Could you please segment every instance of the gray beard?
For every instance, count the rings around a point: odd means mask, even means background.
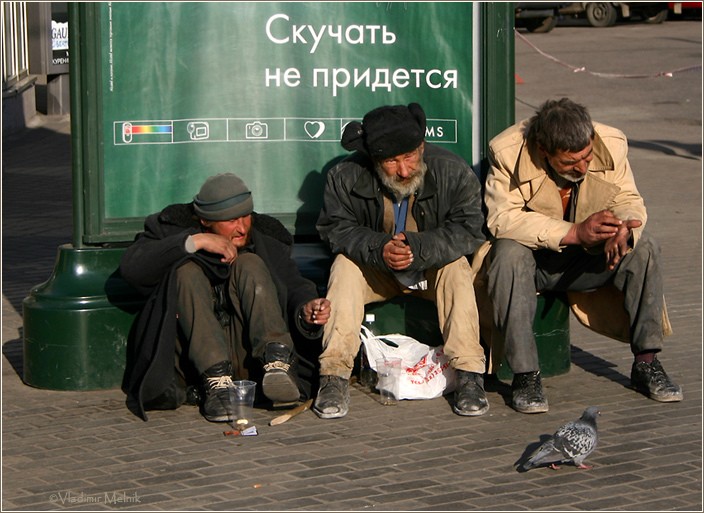
[[[550,173],[552,173],[552,176],[557,178],[556,182],[559,187],[563,187],[567,184],[564,182],[578,183],[582,181],[587,175],[583,175],[579,177],[575,177],[559,173],[548,163],[546,158],[546,166]]]
[[[415,193],[422,186],[427,169],[426,163],[422,160],[420,166],[408,179],[400,182],[397,176],[390,176],[384,173],[380,166],[376,166],[376,172],[384,187],[398,200],[408,197]]]
[[[575,183],[581,182],[585,177],[585,175],[583,175],[579,177],[575,177],[571,175],[568,175],[556,173],[561,178],[570,182]]]

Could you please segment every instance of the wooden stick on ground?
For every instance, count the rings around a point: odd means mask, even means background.
[[[311,404],[312,406],[313,399],[310,399],[302,404],[292,409],[285,414],[276,417],[270,421],[269,425],[272,426],[281,424],[287,421],[310,408]]]

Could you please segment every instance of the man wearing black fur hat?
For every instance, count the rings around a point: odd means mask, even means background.
[[[202,413],[207,420],[215,422],[231,420],[232,414],[228,392],[233,377],[261,382],[263,394],[274,403],[293,403],[310,395],[315,369],[296,354],[292,335],[310,340],[318,338],[330,312],[329,300],[317,297],[316,285],[301,276],[291,256],[292,237],[278,221],[271,217],[254,213],[251,193],[242,180],[231,172],[207,178],[192,203],[171,205],[146,219],[144,232],[138,235],[123,257],[120,268],[123,277],[148,298],[134,329],[134,348],[125,387],[139,414],[146,419],[145,410],[175,408],[186,401],[186,384],[195,381],[202,389]]]
[[[489,406],[484,389],[485,355],[480,343],[478,316],[473,287],[473,274],[467,259],[483,242],[480,182],[468,164],[455,154],[425,142],[426,116],[420,105],[413,103],[407,106],[382,106],[367,113],[361,122],[351,122],[345,128],[341,143],[346,150],[357,150],[332,169],[327,178],[323,207],[317,225],[318,232],[336,254],[331,270],[327,296],[332,305],[329,322],[324,326],[323,351],[320,357],[320,387],[313,409],[323,419],[345,417],[349,408],[349,380],[360,345],[359,332],[366,304],[390,299],[403,294],[414,294],[435,302],[444,343],[444,351],[457,375],[453,409],[458,415],[475,416],[487,413]]]

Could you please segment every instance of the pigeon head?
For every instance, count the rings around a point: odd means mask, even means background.
[[[580,420],[586,421],[590,421],[594,423],[596,422],[596,418],[601,414],[599,407],[591,406],[586,409],[583,413]]]

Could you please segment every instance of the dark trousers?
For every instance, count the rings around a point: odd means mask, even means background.
[[[624,306],[630,321],[631,349],[634,354],[646,350],[661,350],[663,337],[662,315],[664,306],[662,278],[659,265],[660,247],[653,238],[643,232],[635,248],[625,256],[614,270],[607,269],[604,252],[597,254],[588,253],[578,246],[571,246],[560,252],[545,249],[532,250],[510,239],[499,239],[493,242],[489,257],[488,288],[493,307],[494,323],[503,337],[507,361],[514,373],[532,372],[539,369],[537,349],[533,332],[533,323],[537,305],[536,291],[588,291],[611,283],[625,295]]]
[[[180,335],[177,345],[177,368],[182,370],[186,362],[190,362],[199,375],[213,365],[226,360],[232,361],[235,379],[251,379],[261,367],[266,344],[276,342],[293,349],[293,343],[278,300],[277,291],[269,271],[261,258],[252,253],[242,253],[234,262],[228,283],[214,287],[199,266],[193,262],[188,262],[177,269],[178,321]]]

